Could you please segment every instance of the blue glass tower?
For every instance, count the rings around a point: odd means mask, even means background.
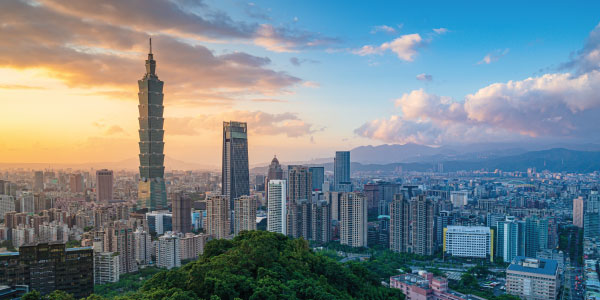
[[[163,103],[163,81],[159,80],[156,74],[156,62],[153,58],[151,39],[150,40],[150,50],[145,65],[146,69],[146,73],[142,79],[138,80],[139,90],[138,96],[139,98],[139,135],[140,139],[139,146],[140,152],[139,156],[140,164],[140,180],[138,188],[138,208],[148,208],[149,210],[162,209],[167,207],[166,194],[166,188],[164,178],[164,144],[163,140],[164,134],[163,126],[164,122],[163,113],[164,108]]]

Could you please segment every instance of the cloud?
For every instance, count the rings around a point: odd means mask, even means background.
[[[397,55],[399,59],[406,61],[413,61],[417,53],[418,49],[428,44],[429,40],[424,39],[418,34],[411,34],[403,35],[389,42],[385,42],[379,46],[367,45],[363,46],[362,48],[353,50],[352,53],[362,56],[381,54],[389,50]]]
[[[45,89],[47,88],[36,86],[25,85],[15,84],[0,84],[0,89],[9,90],[40,90]]]
[[[133,1],[109,1],[102,5],[95,1],[89,2],[90,6],[98,9],[97,15],[90,12],[84,1],[67,2],[44,0],[37,6],[18,1],[0,1],[0,18],[2,22],[0,33],[0,67],[24,69],[33,68],[45,69],[54,77],[62,80],[70,87],[94,87],[119,97],[127,97],[125,93],[130,93],[131,100],[135,99],[135,81],[143,75],[148,32],[134,29],[146,23],[145,18],[155,17],[151,21],[163,24],[165,28],[178,27],[172,32],[180,31],[188,27],[207,27],[206,33],[233,36],[244,31],[216,22],[200,22],[196,16],[180,15],[176,8],[162,6],[176,3],[163,1],[151,10],[146,4],[127,12],[123,20],[117,19],[123,9],[133,5]],[[271,69],[271,59],[240,52],[236,52],[217,55],[206,47],[168,34],[154,34],[153,42],[158,74],[165,81],[167,94],[164,101],[188,101],[216,103],[213,99],[232,98],[236,94],[272,95],[285,92],[289,88],[302,82],[300,78]],[[152,15],[157,7],[166,10],[164,15]],[[191,5],[192,1],[181,2],[177,5]],[[225,29],[216,30],[215,24],[221,24]]]
[[[433,80],[433,76],[429,74],[423,73],[422,74],[418,74],[416,77],[416,79],[420,81],[431,82]]]
[[[560,70],[567,70],[574,69],[577,74],[583,74],[595,70],[600,70],[600,22],[590,33],[582,49],[572,53],[569,61],[560,65]]]
[[[248,129],[251,134],[268,135],[284,135],[288,137],[299,137],[308,135],[318,131],[317,129],[313,129],[313,125],[302,121],[296,114],[287,112],[277,114],[273,114],[260,111],[234,111],[232,112],[210,115],[201,115],[193,117],[166,118],[165,123],[165,130],[168,134],[177,135],[195,135],[199,134],[201,130],[220,130],[223,120],[235,120],[248,123]]]
[[[313,88],[319,88],[320,86],[321,85],[317,82],[311,81],[304,81],[302,85],[306,87]]]
[[[600,125],[597,117],[600,111],[600,71],[593,71],[577,76],[567,73],[547,74],[518,81],[492,84],[466,96],[463,101],[456,101],[450,98],[427,93],[423,90],[416,90],[403,95],[395,103],[402,113],[386,119],[378,119],[366,123],[354,131],[358,135],[388,142],[434,144],[440,144],[456,142],[475,142],[509,140],[519,140],[531,138],[563,140],[567,139],[587,141],[595,138],[596,129]]]
[[[282,28],[277,28],[270,24],[261,24],[258,28],[254,36],[254,43],[265,48],[266,49],[275,52],[297,52],[302,49],[318,47],[323,47],[334,44],[338,42],[336,38],[322,37],[313,33]]]
[[[487,54],[482,60],[477,63],[480,64],[489,64],[493,62],[497,61],[501,58],[507,54],[508,54],[509,50],[508,48],[507,48],[503,50],[499,49]]]
[[[126,131],[121,127],[117,125],[113,125],[106,129],[107,130],[103,133],[108,136],[112,135],[116,135],[120,134],[127,135]]]
[[[434,32],[441,35],[442,34],[444,34],[450,31],[446,28],[437,28],[432,30],[434,31]]]
[[[370,32],[372,34],[378,33],[379,32],[383,32],[391,34],[394,34],[398,31],[393,27],[385,25],[381,25],[379,26],[374,26]],[[403,27],[401,26],[403,25],[398,25],[399,28]]]
[[[290,59],[290,63],[295,66],[299,66],[305,63],[311,63],[315,64],[320,62],[315,60],[309,59],[303,59],[295,57],[291,57]]]
[[[252,102],[256,102],[271,103],[286,103],[289,101],[285,100],[277,99],[263,98],[260,98],[256,99],[251,99]]]

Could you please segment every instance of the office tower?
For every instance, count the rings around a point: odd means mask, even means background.
[[[311,204],[311,210],[312,221],[311,228],[312,232],[310,236],[311,236],[311,240],[321,243],[327,243],[332,240],[331,225],[331,214],[330,205],[326,201],[322,200]]]
[[[462,209],[468,202],[468,192],[466,191],[451,191],[450,195],[450,199],[452,203],[455,208]]]
[[[220,195],[213,195],[208,197],[206,205],[207,207],[207,234],[211,235],[213,238],[220,239],[227,238],[230,234],[230,212],[229,205],[230,203],[228,198],[224,196]]]
[[[579,227],[579,228],[583,228],[584,205],[584,200],[581,196],[574,199],[573,200],[573,225]]]
[[[70,174],[69,177],[69,182],[70,192],[73,193],[82,193],[83,191],[83,177],[82,175],[78,173],[79,174]]]
[[[139,156],[140,164],[140,179],[138,187],[138,208],[148,208],[149,210],[162,209],[167,208],[166,188],[164,178],[164,133],[163,126],[164,122],[163,113],[164,109],[163,102],[163,81],[159,80],[156,74],[156,62],[153,57],[150,39],[150,50],[145,64],[146,72],[142,79],[138,80],[139,90],[139,134],[140,139],[139,146],[140,152]]]
[[[184,237],[180,237],[181,260],[195,259],[199,257],[199,255],[203,254],[206,241],[206,234],[200,234],[186,233]]]
[[[452,225],[453,225],[454,221],[454,216],[448,211],[440,211],[436,217],[435,220],[435,232],[436,234],[434,244],[435,242],[436,248],[437,249],[438,249],[443,246],[444,230],[447,226]]]
[[[377,181],[377,182],[365,184],[364,187],[364,193],[367,198],[368,204],[369,214],[370,216],[385,215],[389,215],[389,204],[394,200],[394,196],[400,192],[400,185],[396,183],[392,183],[383,181]]]
[[[303,236],[305,239],[309,237],[303,234],[307,234],[309,230],[301,230],[309,225],[305,222],[308,218],[306,213],[307,209],[301,209],[302,203],[310,202],[312,195],[312,178],[307,166],[288,166],[288,198],[289,202],[288,207],[288,214],[287,223],[288,235],[297,238]]]
[[[36,171],[34,172],[33,191],[36,192],[42,192],[44,189],[44,175],[42,171]]]
[[[191,218],[191,198],[187,196],[182,193],[178,193],[173,200],[172,205],[172,214],[173,228],[173,232],[178,233],[186,233],[191,232],[191,227],[192,223]]]
[[[130,273],[138,271],[138,268],[136,260],[135,241],[133,230],[125,224],[116,221],[105,229],[104,246],[105,251],[110,252],[119,252],[119,273],[121,274]]]
[[[287,185],[285,180],[270,180],[267,187],[267,192],[269,197],[267,217],[267,231],[280,233],[285,235],[287,232],[287,194],[286,189]]]
[[[96,171],[96,193],[98,202],[107,202],[113,199],[113,170],[101,169]]]
[[[586,212],[584,215],[584,238],[596,238],[600,236],[600,213],[596,212]]]
[[[147,265],[151,263],[152,249],[152,244],[151,237],[150,233],[146,231],[143,227],[138,227],[134,233],[135,247],[134,245],[135,251],[135,259],[138,265]]]
[[[504,262],[511,262],[516,256],[525,256],[525,248],[526,222],[516,220],[508,218],[504,221],[498,222],[496,244],[497,249],[496,256],[501,257]]]
[[[410,219],[412,224],[411,233],[411,252],[420,255],[433,255],[434,251],[434,203],[424,195],[420,195],[413,198],[410,202]]]
[[[588,212],[600,212],[600,195],[597,190],[592,190],[589,195],[588,198],[585,211]]]
[[[77,299],[84,298],[93,293],[94,281],[94,270],[93,251],[92,247],[74,248],[67,248],[61,243],[34,243],[21,246],[18,252],[7,252],[0,256],[0,285],[14,286],[19,285],[27,285],[29,289],[38,291],[42,295],[46,295],[56,290],[61,290],[73,295]]]
[[[555,260],[529,258],[519,257],[515,258],[506,270],[506,293],[518,296],[522,299],[539,300],[552,299],[556,299],[561,285],[559,281],[558,265]]]
[[[551,217],[549,218],[548,219],[548,244],[547,248],[550,249],[554,249],[558,247],[558,242],[559,238],[558,233],[558,222],[559,222],[556,217]]]
[[[389,233],[389,245],[391,251],[398,252],[407,252],[409,240],[410,208],[409,202],[405,200],[402,194],[398,194],[394,196],[394,200],[389,205],[390,218]]]
[[[163,235],[159,237],[157,248],[157,267],[169,269],[181,266],[180,249],[180,244],[179,237],[175,234],[171,232],[168,232]]]
[[[119,270],[119,255],[114,252],[94,252],[94,284],[97,285],[118,282],[120,277]]]
[[[340,232],[340,243],[344,245],[348,245],[352,247],[367,247],[368,230],[367,223],[367,207],[366,198],[361,194],[353,192],[346,193],[343,193],[341,197],[341,209]]]
[[[148,227],[150,233],[156,233],[157,235],[161,235],[165,232],[173,230],[173,226],[172,222],[173,222],[172,214],[167,211],[158,211],[156,212],[145,213],[147,214],[145,216],[147,221]]]
[[[256,230],[256,216],[257,204],[256,197],[244,195],[234,199],[234,234],[236,235],[243,231]]]
[[[223,141],[222,164],[222,193],[229,202],[229,206],[233,208],[233,203],[234,199],[244,195],[249,195],[249,177],[248,154],[247,124],[242,122],[232,122],[223,122]]]
[[[13,196],[7,195],[0,195],[0,220],[4,220],[4,217],[6,213],[10,212],[15,211],[15,200]]]
[[[18,196],[18,199],[20,204],[20,208],[19,212],[24,213],[31,213],[35,212],[35,196],[31,192],[25,191],[27,192],[22,192],[20,196]]]
[[[272,160],[268,170],[267,176],[265,180],[265,187],[266,191],[268,188],[268,185],[271,180],[283,180],[283,174],[284,176],[283,170],[278,160],[275,156]],[[266,204],[268,207],[268,191],[267,191],[266,196]]]
[[[336,151],[334,162],[334,187],[335,191],[348,192],[352,191],[352,185],[350,177],[351,172],[350,169],[350,151]]]
[[[491,231],[489,227],[479,226],[453,226],[451,225],[444,229],[443,251],[452,256],[476,258],[484,258],[489,257],[493,262],[493,231]]]
[[[310,167],[309,170],[312,180],[312,190],[315,191],[321,191],[324,181],[324,167]]]
[[[525,221],[525,256],[530,257],[535,257],[537,253],[540,249],[539,245],[540,235],[540,230],[538,227],[538,221],[537,217],[527,217]],[[547,232],[547,227],[546,230]]]

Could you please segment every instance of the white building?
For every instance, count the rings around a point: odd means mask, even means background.
[[[15,200],[13,196],[7,195],[0,195],[0,220],[4,220],[4,217],[7,212],[10,212],[15,211]]]
[[[352,247],[367,247],[368,230],[367,223],[367,199],[362,194],[351,192],[347,192],[342,194],[340,205],[340,243],[344,245],[348,245]]]
[[[171,232],[166,232],[163,236],[159,237],[157,253],[157,266],[163,268],[169,269],[181,266],[180,249],[180,244],[179,237],[175,234]]]
[[[135,247],[135,259],[139,265],[148,265],[151,261],[151,256],[153,252],[152,249],[152,245],[151,238],[150,234],[141,227],[138,227],[134,233]]]
[[[270,180],[268,184],[268,203],[267,226],[267,231],[274,232],[285,234],[287,234],[287,203],[286,180]]]
[[[492,243],[493,239],[493,232],[489,227],[479,226],[449,226],[444,229],[444,238],[443,245],[445,253],[454,256],[463,257],[484,258],[488,257],[493,258],[493,247]]]
[[[94,284],[96,285],[115,282],[119,281],[119,255],[114,252],[94,252]]]
[[[468,192],[466,191],[451,191],[450,196],[451,203],[452,203],[455,208],[461,208],[468,204]]]
[[[506,274],[506,293],[518,296],[522,299],[533,300],[539,300],[556,299],[561,283],[559,280],[558,266],[557,262],[553,260],[528,258],[520,256],[514,259],[507,269]]]

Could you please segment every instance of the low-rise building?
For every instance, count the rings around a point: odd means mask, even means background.
[[[539,300],[556,299],[560,285],[558,269],[558,263],[554,260],[529,258],[518,256],[513,261],[508,267],[506,273],[506,292],[510,294],[515,295],[528,300]]]
[[[489,227],[479,226],[448,226],[444,231],[443,251],[446,253],[453,256],[463,257],[482,258],[490,257],[488,258],[493,259],[493,231]]]

